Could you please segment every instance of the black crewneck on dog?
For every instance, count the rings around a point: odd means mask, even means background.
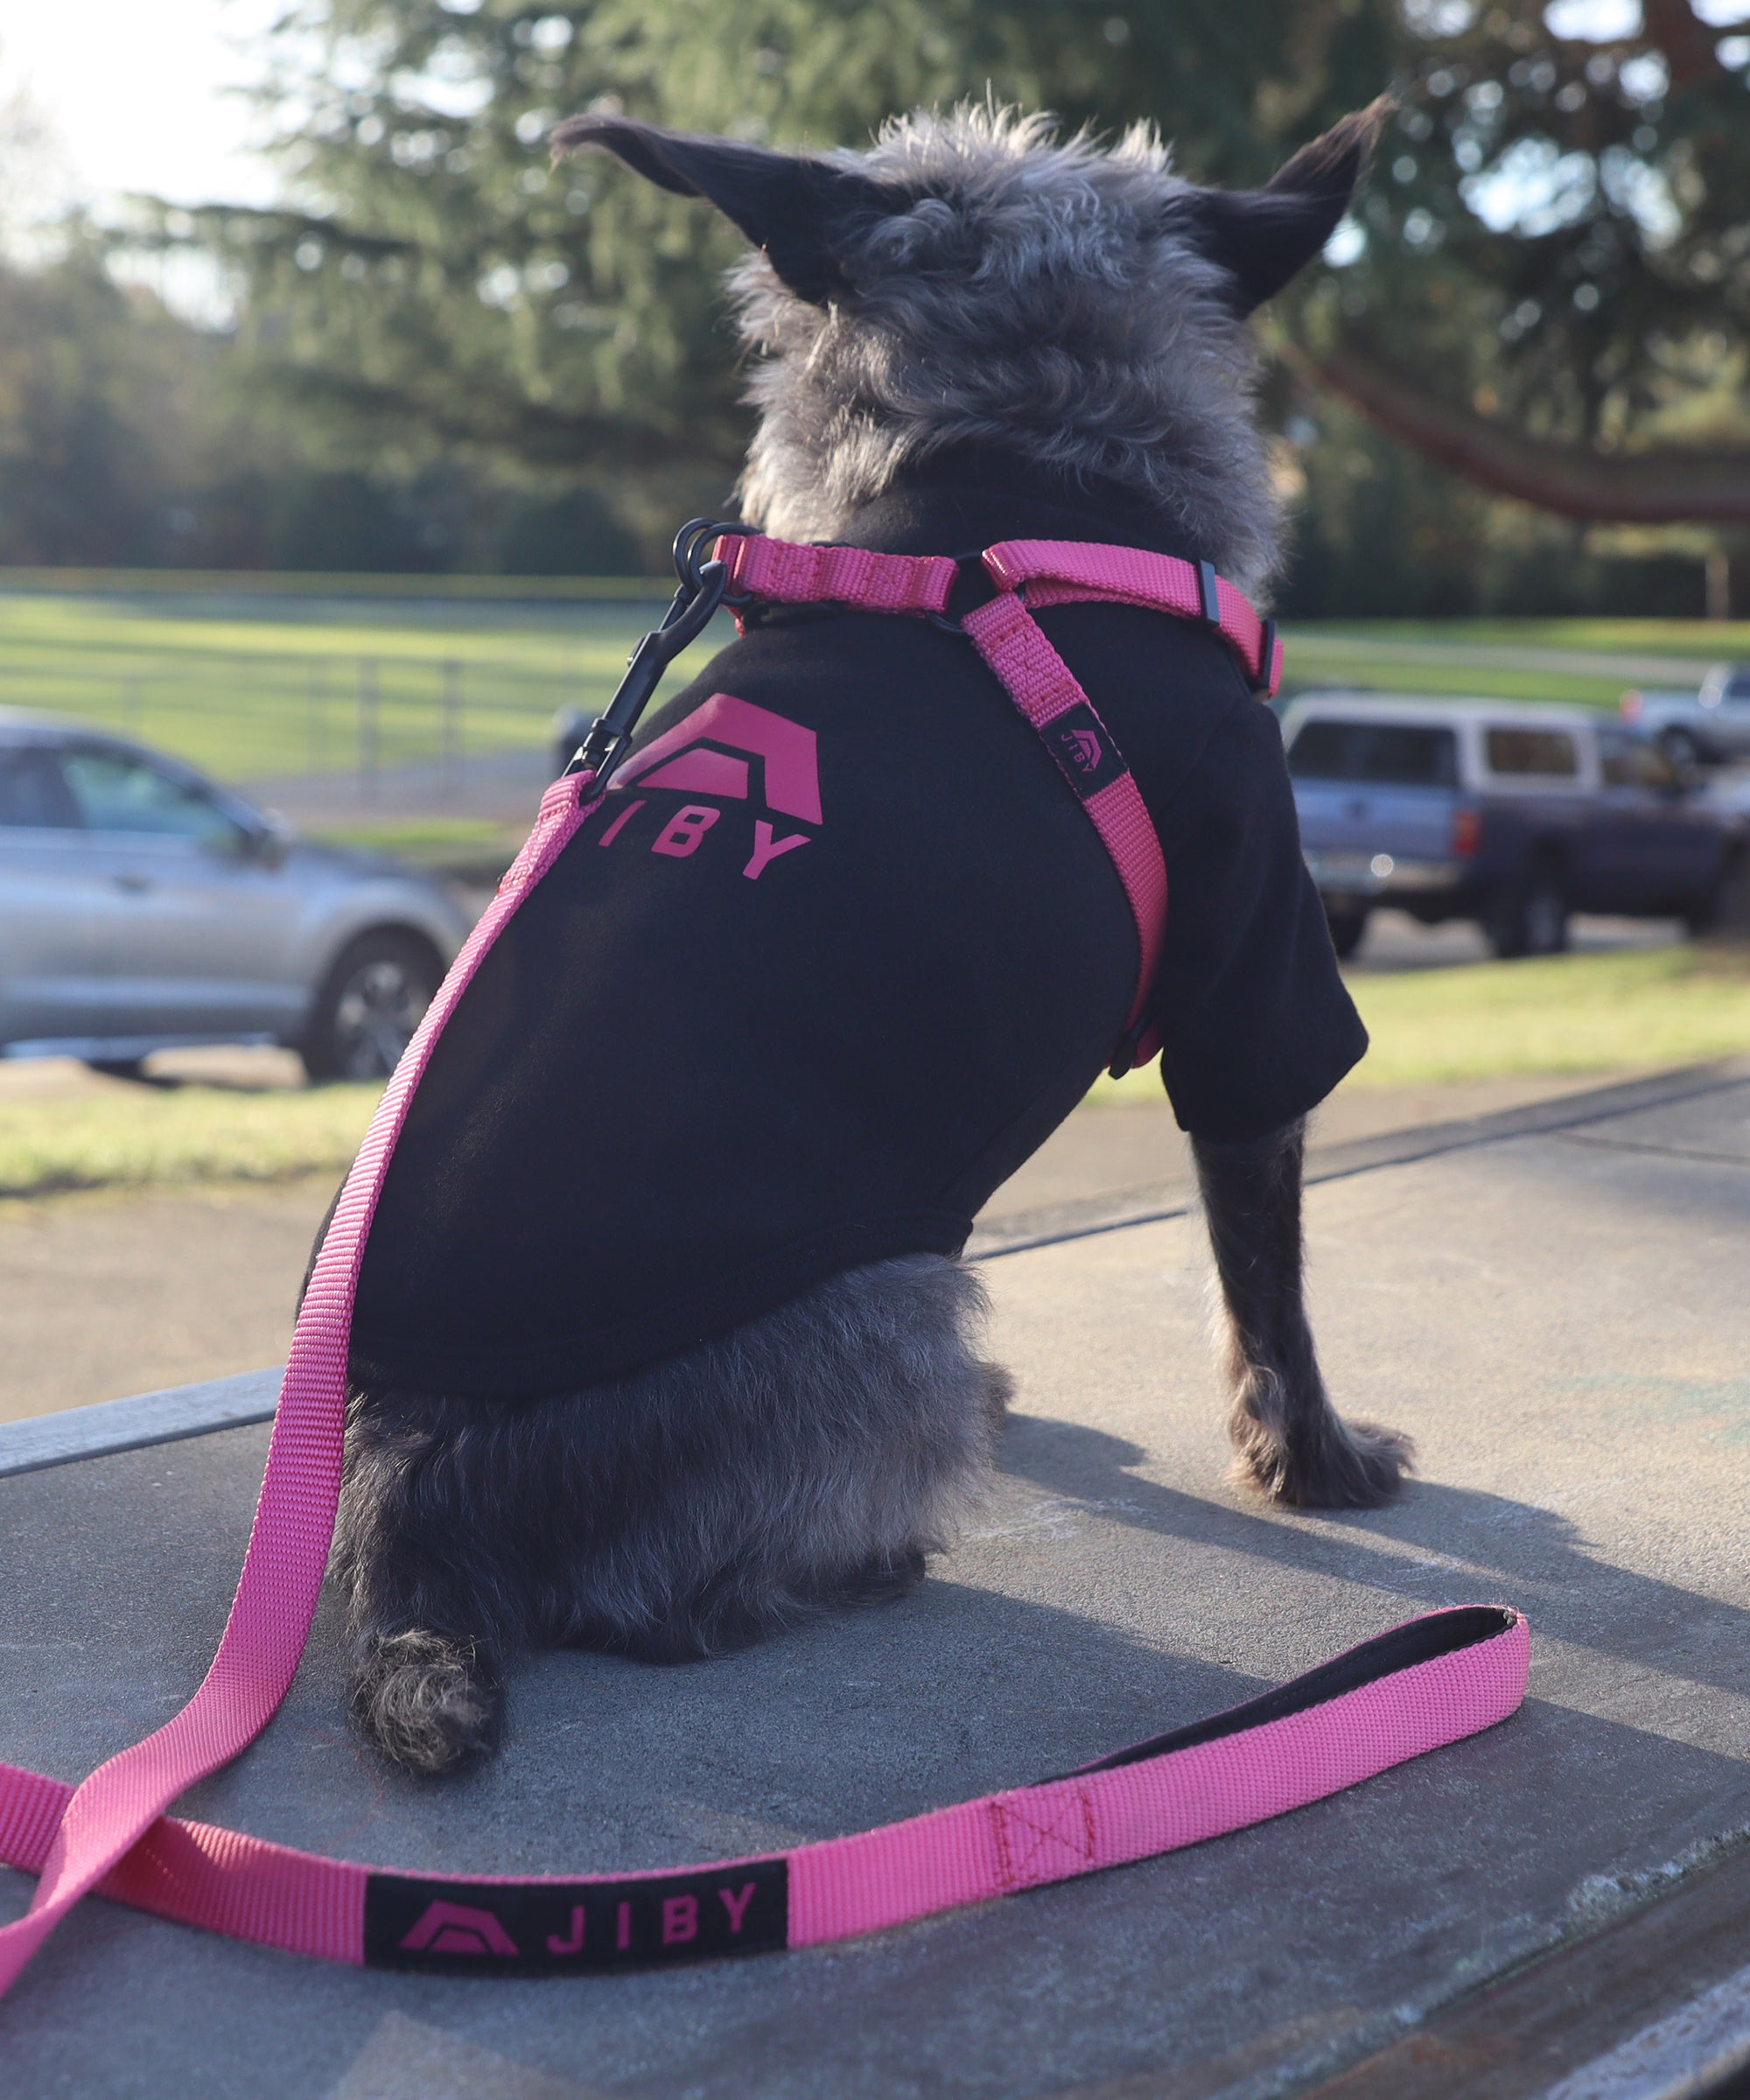
[[[810,607],[767,609],[693,684],[650,716],[612,790],[500,935],[437,1045],[389,1167],[361,1266],[353,1340],[355,1372],[368,1382],[480,1396],[528,1397],[611,1381],[732,1328],[843,1269],[913,1251],[957,1252],[978,1208],[1074,1108],[1109,1060],[1124,1026],[1137,969],[1136,932],[1107,851],[1038,737],[968,641],[920,620]],[[1306,872],[1276,719],[1247,690],[1227,645],[1191,623],[1137,608],[1068,606],[1038,617],[1123,748],[1157,828],[1169,872],[1169,920],[1154,994],[1167,1088],[1182,1126],[1214,1140],[1255,1138],[1310,1110],[1362,1054],[1366,1037],[1337,971],[1319,898]],[[962,554],[1012,537],[1078,538],[1186,554],[1126,501],[965,453],[914,473],[847,526],[845,542],[892,552]]]

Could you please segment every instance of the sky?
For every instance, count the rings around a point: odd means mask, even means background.
[[[276,193],[273,171],[248,150],[256,119],[245,102],[225,91],[257,76],[261,60],[235,46],[260,35],[280,10],[282,0],[0,0],[0,105],[24,91],[35,112],[46,118],[55,142],[53,186],[66,200],[101,206],[127,190],[148,191],[185,204],[214,200],[269,203]]]
[[[279,12],[284,0],[0,0],[0,108],[23,90],[58,141],[52,203],[76,201],[102,209],[128,190],[146,191],[180,203],[232,201],[262,204],[275,199],[272,167],[248,150],[256,120],[244,102],[225,91],[258,77],[262,34]],[[1550,0],[1553,24],[1568,35],[1603,37],[1631,32],[1640,18],[1638,0]],[[1725,25],[1750,15],[1750,0],[1694,0],[1703,19]]]

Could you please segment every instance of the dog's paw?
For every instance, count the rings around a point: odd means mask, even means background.
[[[361,1733],[395,1762],[424,1777],[457,1770],[488,1754],[496,1742],[502,1689],[499,1676],[474,1645],[424,1630],[368,1636],[359,1645],[349,1687],[350,1712]]]
[[[1399,1492],[1415,1463],[1415,1446],[1407,1435],[1369,1422],[1346,1422],[1328,1411],[1315,1434],[1295,1446],[1286,1444],[1259,1424],[1250,1424],[1240,1439],[1234,1475],[1237,1480],[1287,1506],[1311,1508],[1370,1508],[1389,1501]]]
[[[895,1556],[875,1557],[844,1578],[836,1600],[847,1606],[870,1606],[894,1601],[908,1593],[926,1578],[927,1567],[925,1552],[915,1546]]]

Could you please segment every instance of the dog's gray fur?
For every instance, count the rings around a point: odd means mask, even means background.
[[[1046,122],[982,108],[896,120],[869,154],[811,163],[610,118],[572,120],[559,145],[607,144],[672,190],[711,196],[768,253],[736,273],[744,333],[768,354],[752,384],[761,417],[743,484],[746,510],[782,536],[828,538],[911,458],[970,439],[1138,494],[1228,576],[1254,589],[1275,563],[1279,523],[1251,407],[1252,353],[1239,316],[1288,279],[1336,223],[1379,109],[1306,148],[1266,191],[1227,200],[1178,182],[1152,133],[1135,130],[1108,155],[1082,138],[1054,145]],[[738,1330],[612,1385],[514,1404],[364,1388],[351,1396],[335,1564],[356,1643],[351,1698],[362,1732],[409,1769],[438,1773],[491,1746],[508,1659],[525,1646],[575,1644],[665,1661],[721,1652],[832,1604],[893,1594],[916,1579],[984,1481],[1009,1382],[976,1353],[984,1293],[972,1271],[939,1256],[914,1256],[843,1273]],[[1298,1124],[1245,1146],[1194,1143],[1222,1297],[1224,1358],[1241,1476],[1280,1501],[1316,1506],[1376,1502],[1394,1489],[1410,1457],[1404,1438],[1336,1418],[1321,1381],[1302,1300]]]
[[[1403,1434],[1368,1422],[1344,1422],[1326,1396],[1305,1305],[1301,1215],[1305,1125],[1297,1122],[1250,1144],[1221,1144],[1194,1138],[1193,1149],[1214,1260],[1214,1324],[1217,1356],[1230,1397],[1228,1432],[1236,1450],[1234,1474],[1239,1482],[1289,1505],[1322,1508],[1372,1506],[1393,1494],[1413,1460],[1413,1444]]]
[[[974,1271],[942,1256],[917,1255],[844,1272],[740,1329],[610,1386],[518,1404],[376,1390],[353,1393],[333,1569],[347,1600],[355,1648],[353,1710],[364,1732],[409,1768],[432,1773],[491,1746],[506,1659],[528,1646],[576,1645],[667,1662],[724,1652],[832,1604],[890,1596],[922,1575],[925,1554],[946,1545],[985,1479],[1009,1382],[975,1351],[985,1298]]]
[[[832,163],[916,199],[908,211],[865,220],[838,248],[857,297],[822,306],[790,291],[764,256],[751,256],[732,276],[744,340],[761,355],[748,391],[760,415],[739,491],[745,515],[781,538],[827,539],[855,507],[884,492],[902,466],[946,444],[982,440],[1057,471],[1124,485],[1144,499],[1242,589],[1256,593],[1278,564],[1282,521],[1252,403],[1256,356],[1250,332],[1231,307],[1225,274],[1198,246],[1183,206],[1192,194],[1151,127],[1136,126],[1108,153],[1082,136],[1054,144],[1049,117],[968,105],[946,116],[925,113],[891,120],[870,153],[831,155]]]

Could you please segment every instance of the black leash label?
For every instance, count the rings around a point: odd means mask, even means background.
[[[438,1880],[380,1872],[368,1877],[365,1911],[365,1960],[368,1965],[472,1975],[594,1972],[680,1963],[782,1949],[788,1942],[788,1863],[782,1858],[683,1873],[609,1881],[495,1884]]]
[[[1042,725],[1040,732],[1073,788],[1084,801],[1127,772],[1126,764],[1109,732],[1088,703],[1076,703]]]

